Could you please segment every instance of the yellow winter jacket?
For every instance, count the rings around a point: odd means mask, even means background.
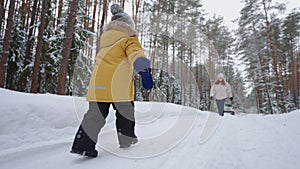
[[[101,35],[100,50],[96,56],[96,61],[93,70],[88,89],[87,97],[87,101],[94,102],[119,102],[134,101],[134,85],[133,68],[133,64],[137,58],[145,56],[141,45],[137,37],[136,31],[126,24],[122,22],[118,21],[112,21],[106,28],[104,33]]]

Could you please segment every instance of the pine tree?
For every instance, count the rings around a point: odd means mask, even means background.
[[[267,4],[266,0],[264,0],[262,1],[263,5],[263,8],[265,17],[265,21],[267,30],[268,41],[271,52],[273,66],[273,70],[275,75],[275,92],[277,100],[278,105],[280,109],[279,112],[286,112],[285,104],[285,100],[283,95],[283,91],[281,81],[279,77],[279,73],[278,68],[277,58],[275,50],[276,50],[275,45],[273,40],[274,38],[272,34],[271,29],[269,18],[268,10],[269,10],[267,6],[269,6],[269,4]]]
[[[58,81],[58,88],[57,90],[58,94],[65,95],[66,93],[66,82],[68,65],[70,56],[72,43],[73,39],[74,28],[76,16],[79,0],[74,0],[71,2],[70,11],[68,17],[68,23],[66,29],[66,36],[64,42],[64,48],[62,56],[63,58],[60,70],[60,73]]]
[[[87,19],[92,20],[86,14],[83,9],[84,9],[87,4],[86,4],[82,1],[80,1],[79,8],[77,15],[78,15],[74,32],[75,35],[73,40],[71,57],[68,70],[68,76],[70,77],[68,81],[67,92],[67,94],[70,94],[78,96],[84,96],[87,92],[88,85],[90,77],[92,72],[92,68],[93,62],[91,57],[90,56],[91,52],[85,52],[85,50],[90,51],[94,50],[93,49],[89,44],[90,43],[89,39],[94,38],[95,38],[95,34],[88,29],[86,29],[82,26],[85,24],[85,20]]]
[[[37,47],[36,48],[35,58],[33,70],[32,76],[32,80],[30,92],[32,93],[36,93],[38,89],[38,80],[40,68],[40,59],[42,50],[43,38],[44,31],[45,25],[45,18],[46,14],[48,7],[47,9],[48,4],[48,0],[43,0],[42,5],[42,9],[40,19],[41,22],[39,26],[38,33]]]
[[[14,25],[11,33],[10,44],[8,59],[7,68],[6,84],[6,88],[10,89],[11,90],[17,90],[20,88],[21,82],[22,69],[21,65],[24,58],[25,53],[24,52],[26,44],[26,33],[22,25],[23,24],[22,20],[22,16],[20,12],[18,11],[17,10],[14,16]]]
[[[291,95],[292,100],[292,104],[293,103],[295,107],[300,108],[300,103],[299,94],[300,86],[298,82],[299,82],[300,66],[296,63],[299,63],[299,55],[297,58],[297,48],[300,45],[297,46],[297,41],[300,37],[300,32],[299,34],[300,26],[300,12],[293,10],[284,20],[282,24],[283,34],[282,44],[281,46],[283,54],[283,58],[286,58],[287,61],[286,61],[289,66],[286,71],[287,71],[288,76],[285,81],[287,82],[286,87],[290,90],[289,95]],[[298,54],[300,53],[298,49]]]
[[[248,68],[249,74],[249,78],[253,83],[257,98],[257,102],[258,110],[263,113],[268,113],[269,111],[272,115],[274,112],[274,107],[273,109],[271,94],[272,96],[270,83],[270,69],[269,64],[270,60],[268,56],[269,54],[266,49],[265,43],[267,41],[265,25],[264,24],[264,14],[260,11],[262,7],[259,0],[246,0],[244,8],[241,11],[241,16],[239,19],[238,40],[239,42],[238,47],[240,52],[239,55],[242,55],[244,60],[250,64]]]
[[[24,92],[26,90],[27,80],[27,79],[31,72],[30,66],[31,60],[32,50],[32,46],[34,42],[34,39],[33,32],[35,28],[34,26],[35,22],[36,14],[37,10],[38,0],[34,0],[34,2],[32,8],[30,20],[29,31],[27,39],[25,54],[25,57],[23,65],[22,79],[22,83],[21,86],[20,91]]]

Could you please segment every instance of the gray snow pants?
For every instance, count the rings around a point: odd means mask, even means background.
[[[224,108],[225,100],[227,99],[224,99],[220,100],[216,100],[217,108],[218,108],[218,112],[220,116],[224,116]]]
[[[119,144],[126,144],[131,141],[132,138],[136,138],[135,131],[134,133],[135,124],[134,107],[134,103],[133,101],[131,102],[116,102],[112,103],[98,102],[90,102],[89,104],[89,108],[83,119],[81,123],[81,126],[83,129],[91,139],[92,141],[96,143],[97,141],[98,135],[102,127],[105,125],[106,121],[106,117],[108,116],[109,110],[110,105],[112,105],[114,109],[115,111],[116,109],[116,129],[118,133],[118,136]]]

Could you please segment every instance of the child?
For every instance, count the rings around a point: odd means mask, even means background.
[[[89,101],[89,108],[83,119],[75,136],[71,152],[72,153],[93,157],[97,157],[98,152],[95,148],[99,132],[106,122],[105,120],[109,112],[110,104],[116,111],[116,127],[120,148],[125,148],[138,142],[137,136],[135,135],[134,98],[134,74],[139,73],[142,78],[142,84],[148,91],[153,87],[153,83],[150,66],[150,61],[145,56],[141,45],[137,37],[137,33],[135,29],[135,25],[132,19],[128,14],[124,13],[123,9],[119,5],[115,4],[111,6],[112,18],[111,22],[106,26],[103,34],[101,35],[100,50],[97,54],[95,63],[89,85],[87,96],[87,101]]]

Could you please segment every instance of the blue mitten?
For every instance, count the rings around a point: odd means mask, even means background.
[[[145,89],[149,90],[153,88],[153,80],[151,72],[151,69],[145,69],[145,70],[138,73],[141,75],[142,79],[142,84]]]
[[[144,57],[139,57],[134,63],[134,67],[135,71],[139,73],[141,75],[142,79],[142,84],[145,89],[149,90],[153,88],[153,80],[151,72],[150,60]]]

